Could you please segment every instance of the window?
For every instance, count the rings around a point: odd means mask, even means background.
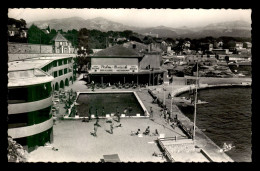
[[[48,98],[49,97],[50,97],[52,89],[51,87],[51,83],[44,83],[46,84],[41,84],[33,86],[16,88],[10,88],[8,91],[8,103],[11,104],[23,103],[36,101]]]
[[[64,69],[64,74],[68,73],[67,72],[67,68]]]
[[[48,107],[40,110],[39,110],[31,112],[26,113],[22,113],[13,115],[8,115],[8,128],[14,128],[28,126],[41,123],[51,118],[51,113],[50,115],[51,110],[51,106]]]
[[[42,68],[41,69],[45,72],[47,72],[47,67],[46,66]]]
[[[59,70],[59,76],[63,75],[63,70]]]
[[[55,71],[54,74],[54,78],[58,76],[57,73],[57,71]]]
[[[67,59],[64,59],[64,64],[67,64]]]
[[[61,66],[62,65],[62,61],[64,60],[61,59],[59,60],[58,61],[58,65]]]
[[[53,61],[53,67],[56,67],[57,65],[57,61]]]

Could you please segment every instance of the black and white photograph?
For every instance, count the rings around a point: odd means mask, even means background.
[[[252,66],[252,34],[252,9],[205,9],[139,8],[9,8],[7,16],[8,83],[7,102],[8,147],[7,152],[8,163],[70,162],[119,163],[137,162],[170,163],[180,162],[185,163],[219,163],[252,162]]]

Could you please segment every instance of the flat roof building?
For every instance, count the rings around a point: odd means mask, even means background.
[[[8,135],[20,144],[26,148],[29,152],[35,149],[36,146],[41,146],[48,142],[53,142],[53,119],[51,110],[53,105],[52,98],[52,93],[54,90],[58,90],[67,86],[73,82],[75,78],[73,64],[73,58],[75,55],[71,54],[69,55],[55,56],[55,54],[37,54],[22,54],[27,57],[21,60],[17,60],[21,54],[13,54],[11,55],[12,60],[8,63]]]

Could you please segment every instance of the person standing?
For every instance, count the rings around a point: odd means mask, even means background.
[[[131,112],[132,112],[132,108],[129,104],[128,109],[129,117]]]
[[[127,108],[125,108],[123,112],[126,116],[127,113]]]
[[[94,124],[94,131],[93,136],[97,137],[97,126],[98,128],[97,124]]]
[[[153,110],[151,106],[150,108],[150,117],[152,120],[153,116]]]
[[[116,106],[116,113],[118,113],[118,106]]]
[[[99,123],[99,118],[97,108],[96,110],[96,115],[95,113],[96,121],[96,125],[99,126],[100,126]]]
[[[95,86],[94,81],[91,82],[92,90],[93,92],[95,88]]]
[[[110,133],[113,134],[113,123],[111,123],[110,126]]]
[[[105,117],[105,111],[103,106],[102,111],[102,116]]]
[[[161,110],[160,116],[161,118],[164,113],[164,108]]]
[[[91,119],[92,121],[91,114],[92,106],[90,106],[88,116],[90,121]]]
[[[98,114],[98,109],[96,108],[95,116],[98,120],[99,119]]]
[[[118,120],[116,121],[120,122],[120,114],[121,113],[117,112],[117,116]]]

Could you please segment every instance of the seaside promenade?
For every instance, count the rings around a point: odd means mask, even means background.
[[[180,128],[176,127],[175,129],[165,122],[165,120],[159,116],[161,108],[158,104],[152,103],[153,99],[151,95],[148,92],[149,89],[160,98],[163,99],[162,85],[158,86],[152,86],[147,88],[137,89],[126,89],[129,91],[135,91],[143,103],[146,109],[153,108],[154,114],[153,120],[141,118],[121,118],[122,128],[115,128],[113,136],[105,131],[110,127],[104,120],[100,121],[101,126],[98,130],[98,137],[91,136],[90,133],[93,129],[94,121],[87,123],[81,122],[81,120],[63,120],[61,119],[65,112],[64,104],[59,104],[60,108],[56,123],[54,126],[54,142],[50,145],[58,149],[58,151],[54,151],[47,147],[40,147],[29,154],[28,162],[80,162],[99,162],[103,155],[110,154],[118,154],[121,162],[164,162],[168,161],[166,158],[156,157],[152,155],[153,153],[162,154],[163,152],[156,142],[158,136],[152,136],[136,137],[130,136],[130,131],[136,131],[139,127],[142,133],[148,125],[153,133],[155,129],[156,129],[167,137],[186,137],[185,133]],[[195,145],[204,150],[213,162],[232,162],[233,160],[224,153],[219,151],[221,149],[198,128],[196,131]],[[203,162],[207,161],[203,155],[198,155],[198,153],[175,153],[173,157],[177,162]],[[82,76],[81,74],[78,79],[73,84],[65,88],[68,90],[72,89],[75,91],[84,92],[88,92],[92,91],[85,86],[85,81],[81,80]],[[164,87],[166,90],[165,95],[173,91],[173,95],[189,90],[190,86],[180,85],[165,85]],[[173,105],[173,114],[177,114],[181,123],[187,127],[192,127],[193,123],[184,115],[181,112],[176,105]],[[234,84],[240,84],[245,81],[250,81],[250,79],[230,80],[229,85]],[[123,91],[115,89],[107,88],[105,89],[97,89],[94,91]],[[166,99],[166,105],[170,110],[170,99]],[[228,86],[227,80],[223,83]],[[216,80],[212,81],[216,85]],[[119,123],[115,122],[113,123],[117,125]],[[209,86],[213,86],[213,84],[209,84]]]

